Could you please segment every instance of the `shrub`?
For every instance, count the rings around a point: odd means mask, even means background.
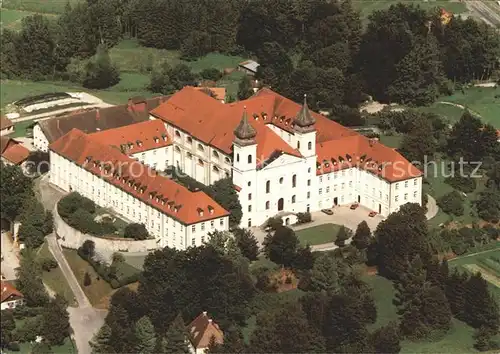
[[[95,223],[93,215],[87,211],[83,209],[77,209],[74,213],[69,216],[68,220],[68,224],[79,231],[83,233],[92,233],[93,229],[94,229],[93,224]]]
[[[473,192],[476,188],[476,180],[473,178],[464,177],[460,176],[452,176],[454,177],[449,177],[445,179],[445,183],[446,183],[453,187],[453,188],[465,193],[469,193]]]
[[[88,286],[91,285],[91,280],[90,276],[88,272],[85,272],[84,277],[83,284],[84,286]]]
[[[208,68],[201,71],[200,74],[201,77],[206,80],[217,81],[221,79],[222,78],[222,74],[221,71],[215,68]]]
[[[14,352],[20,351],[20,346],[18,342],[12,342],[8,344],[8,349],[12,351],[16,351]]]
[[[277,217],[270,217],[266,222],[266,227],[268,227],[272,229],[270,230],[275,230],[281,226],[283,226],[283,221],[281,218]]]
[[[40,264],[43,270],[49,272],[53,269],[58,267],[58,262],[53,259],[49,258],[45,258],[41,260]]]
[[[66,218],[77,211],[77,209],[82,209],[86,211],[91,214],[95,213],[96,207],[95,203],[90,199],[83,196],[76,192],[72,192],[63,198],[58,202],[58,212],[62,218]]]
[[[124,232],[124,237],[127,238],[132,238],[136,240],[144,240],[148,238],[149,234],[144,224],[135,223],[131,223],[126,226]]]
[[[113,255],[112,262],[115,264],[125,262],[125,258],[124,257],[121,253],[117,252],[116,251]]]
[[[297,215],[298,220],[297,223],[300,224],[307,223],[312,221],[312,217],[310,212],[301,212],[297,213]]]
[[[82,258],[87,259],[91,259],[94,257],[95,253],[95,243],[91,240],[86,240],[78,250],[80,252],[84,255]]]
[[[32,307],[22,306],[20,307],[16,307],[12,312],[15,319],[21,319],[38,316],[42,313],[43,309],[44,308],[38,307]]]
[[[453,214],[457,216],[463,215],[464,211],[463,201],[463,197],[458,191],[454,191],[444,195],[438,199],[437,203],[440,208],[446,213]]]

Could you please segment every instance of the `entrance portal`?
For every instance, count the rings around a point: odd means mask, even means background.
[[[358,196],[358,198],[357,202],[360,203],[361,198],[359,194]]]
[[[381,213],[382,207],[381,209],[381,204],[379,204],[379,209],[378,213],[381,214]]]
[[[338,197],[335,197],[334,200],[334,206],[337,206],[338,204]]]
[[[290,225],[290,218],[286,218],[285,221],[285,225],[288,225],[286,226]]]
[[[282,198],[281,197],[278,201],[278,211],[282,211],[284,208],[284,199]]]

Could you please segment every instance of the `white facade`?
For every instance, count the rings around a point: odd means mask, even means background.
[[[91,173],[69,160],[50,150],[50,160],[51,164],[50,175],[50,182],[67,192],[74,191],[92,200],[102,207],[110,209],[131,222],[143,223],[149,232],[157,241],[158,247],[169,247],[179,249],[185,249],[191,246],[201,246],[207,239],[208,233],[218,230],[228,230],[229,224],[228,216],[188,225],[168,215],[126,192],[102,178]]]
[[[15,299],[13,300],[5,301],[1,303],[1,310],[9,309],[13,309],[19,306],[25,305],[24,304],[24,299]]]
[[[49,142],[47,138],[40,127],[40,126],[37,122],[33,128],[33,144],[36,149],[44,152],[48,152]]]

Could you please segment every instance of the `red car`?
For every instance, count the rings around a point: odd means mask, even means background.
[[[351,210],[354,210],[358,208],[359,206],[359,204],[355,203],[357,204],[352,204],[350,207]]]
[[[372,210],[369,214],[369,217],[373,217],[378,214],[376,213],[378,212],[373,211]]]

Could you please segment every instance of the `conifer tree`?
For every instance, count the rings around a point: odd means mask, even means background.
[[[500,313],[498,305],[488,289],[488,284],[482,277],[480,273],[478,273],[470,277],[466,284],[465,291],[465,300],[464,313],[465,321],[471,326],[475,328],[479,328],[483,327],[488,330],[494,333],[497,333],[500,325]]]
[[[105,323],[93,337],[89,343],[91,347],[92,354],[105,354],[114,352],[113,348],[110,346],[111,328]]]
[[[171,324],[168,329],[164,339],[163,347],[164,353],[169,354],[188,354],[190,353],[187,342],[187,334],[183,319],[180,313]]]
[[[390,323],[383,327],[376,330],[370,337],[374,353],[387,354],[398,354],[401,350],[399,331],[398,327],[396,323]]]
[[[143,316],[145,317],[140,318],[135,325],[135,330],[136,344],[135,348],[137,353],[146,354],[150,354],[154,353],[156,343],[155,330],[151,322],[147,316]]]
[[[466,285],[468,281],[468,275],[464,272],[460,272],[456,269],[450,276],[446,284],[445,293],[447,297],[450,307],[453,316],[460,320],[465,320],[465,297]]]
[[[45,341],[46,341],[51,345],[62,345],[65,339],[70,335],[71,329],[69,322],[69,315],[66,309],[67,305],[64,299],[58,294],[57,294],[55,299],[51,300],[47,307],[44,310],[42,317],[42,335]]]
[[[359,250],[363,250],[367,249],[370,244],[372,236],[371,231],[366,221],[362,221],[357,227],[356,231],[354,235],[351,243]]]
[[[341,226],[341,227],[336,236],[335,242],[334,243],[340,248],[345,246],[345,242],[350,238],[351,238],[352,234],[351,230],[347,229],[345,226]]]

